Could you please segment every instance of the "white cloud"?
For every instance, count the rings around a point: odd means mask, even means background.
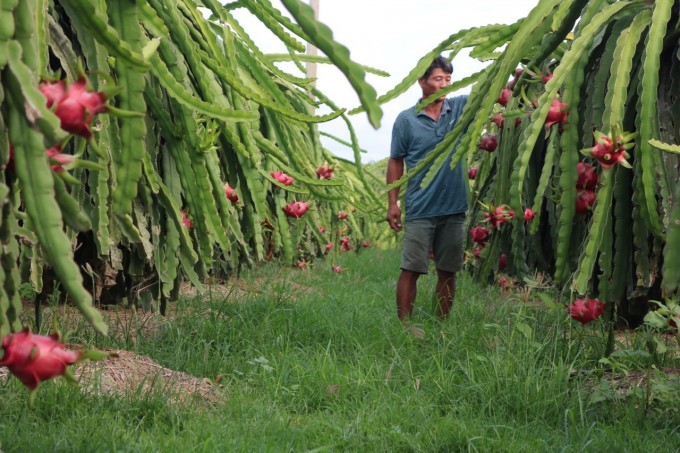
[[[380,95],[395,87],[417,63],[420,58],[453,33],[463,29],[496,23],[510,24],[527,15],[538,2],[537,0],[481,0],[475,1],[439,0],[320,0],[319,20],[332,29],[335,40],[347,47],[353,61],[389,72],[391,77],[384,78],[370,74],[366,77]],[[392,124],[398,113],[414,104],[421,94],[415,84],[409,91],[383,106],[383,116],[380,129],[374,130],[363,114],[350,116],[361,147],[369,152],[361,156],[363,162],[380,160],[389,154]],[[339,106],[353,109],[360,103],[349,83],[340,71],[328,65],[319,65],[317,87]],[[284,46],[245,10],[238,10],[233,13],[265,53],[284,52]],[[454,81],[481,69],[484,64],[460,54],[454,61]],[[345,123],[340,119],[320,125],[320,129],[348,141],[349,137]],[[322,138],[324,145],[337,155],[346,158],[353,158],[351,150],[329,139]],[[280,0],[271,0],[274,6],[287,14]]]

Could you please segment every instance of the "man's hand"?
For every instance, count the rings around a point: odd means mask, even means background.
[[[400,232],[402,228],[402,213],[399,204],[399,187],[388,191],[388,210],[386,219],[391,229],[392,229],[396,232]],[[391,184],[395,181],[401,178],[404,172],[404,160],[402,159],[389,158],[387,165],[386,178],[387,185]]]
[[[392,229],[396,232],[400,232],[402,228],[402,222],[401,224],[402,214],[399,205],[395,203],[396,204],[391,204],[388,208],[387,217],[386,219],[391,229]]]

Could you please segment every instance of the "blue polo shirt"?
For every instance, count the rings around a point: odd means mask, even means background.
[[[412,168],[441,142],[445,135],[452,130],[461,115],[468,96],[464,95],[445,99],[439,119],[435,121],[423,111],[416,114],[415,106],[401,112],[393,125],[390,157],[397,159],[404,159],[407,171]],[[421,183],[431,165],[427,167],[408,182],[405,194],[405,219],[413,219],[463,213],[468,209],[466,181],[463,174],[462,159],[452,171],[450,167],[452,152],[427,188],[420,188]]]

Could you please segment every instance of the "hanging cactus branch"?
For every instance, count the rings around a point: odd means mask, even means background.
[[[37,292],[42,291],[42,272],[53,272],[69,296],[97,331],[105,335],[106,327],[92,300],[163,308],[185,279],[201,289],[206,277],[225,277],[256,261],[279,258],[287,265],[322,255],[327,239],[317,232],[321,224],[330,225],[338,210],[355,209],[346,234],[356,242],[378,234],[377,183],[366,180],[358,160],[352,165],[341,164],[321,146],[315,124],[345,115],[343,110],[324,97],[313,100],[308,93],[310,80],[278,69],[271,58],[263,54],[230,12],[230,5],[189,0],[102,3],[78,0],[2,2],[0,41],[1,110],[0,143],[3,166],[0,189],[4,188],[3,243],[11,244],[1,256],[0,336],[18,329],[21,313],[15,289],[29,280]],[[304,47],[284,29],[310,41],[306,30],[323,29],[303,12],[295,24],[273,8],[256,1],[241,2],[265,21],[288,48],[290,57],[303,62]],[[362,76],[364,70],[325,33],[313,39],[328,52],[330,60],[348,73],[369,109],[371,121],[377,125],[382,114]],[[296,182],[288,187],[268,176],[278,170],[289,172]],[[330,105],[332,112],[321,116],[308,113],[321,102]],[[198,9],[205,5],[213,12],[209,19]],[[334,170],[319,176],[324,165]],[[353,147],[359,148],[351,128]]]

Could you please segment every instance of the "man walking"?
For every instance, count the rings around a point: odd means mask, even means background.
[[[427,171],[427,167],[408,182],[405,194],[405,212],[403,248],[400,274],[397,285],[397,315],[405,323],[412,312],[417,290],[417,280],[420,275],[428,273],[430,252],[434,255],[437,274],[436,296],[438,301],[437,315],[442,319],[447,317],[453,302],[456,282],[456,274],[463,266],[464,222],[467,205],[466,181],[463,176],[462,161],[451,171],[449,157],[430,184],[424,188],[419,187]],[[386,180],[388,184],[394,182],[426,156],[452,130],[463,111],[468,96],[459,96],[448,99],[443,95],[417,113],[415,106],[400,113],[393,126],[390,157],[388,161]],[[444,57],[438,56],[418,81],[422,91],[422,96],[418,103],[451,83],[452,64]],[[389,192],[387,220],[391,228],[397,232],[402,231],[402,212],[399,202],[399,187]]]

